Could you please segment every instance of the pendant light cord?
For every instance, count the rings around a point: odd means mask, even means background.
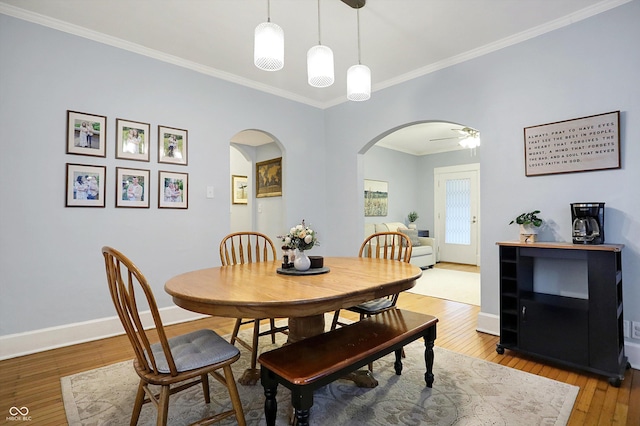
[[[359,12],[360,8],[356,9],[357,13],[357,30],[358,50],[358,64],[361,65],[361,55],[360,36],[360,25]]]
[[[318,41],[319,39],[318,44],[321,45],[321,30],[320,11],[320,0],[318,0]]]
[[[267,0],[268,6],[268,17],[267,22],[271,22],[270,19],[270,0]]]

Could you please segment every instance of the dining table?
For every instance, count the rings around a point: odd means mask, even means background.
[[[165,284],[165,291],[171,296],[176,305],[193,312],[214,316],[237,318],[287,318],[289,329],[288,342],[294,342],[325,332],[325,313],[354,306],[367,301],[401,292],[412,288],[422,273],[421,269],[408,263],[390,259],[360,257],[324,257],[322,268],[299,272],[283,268],[280,260],[213,267],[183,273],[169,279]],[[247,369],[238,381],[242,384],[255,384],[260,378],[260,369]],[[367,378],[366,371],[359,381],[354,379],[359,386],[371,387],[372,377]]]

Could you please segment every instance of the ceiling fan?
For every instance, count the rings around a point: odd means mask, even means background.
[[[461,140],[470,138],[475,139],[479,139],[480,135],[479,131],[475,129],[468,127],[464,127],[459,129],[450,129],[461,134],[458,136],[454,136],[442,138],[430,139],[430,141],[435,141],[453,139],[457,139]]]

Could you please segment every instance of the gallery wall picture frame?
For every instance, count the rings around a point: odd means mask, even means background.
[[[282,196],[282,157],[278,157],[273,159],[256,163],[256,183],[255,188],[256,198]]]
[[[150,157],[149,153],[150,149],[150,123],[145,123],[116,118],[116,158],[120,159],[124,159],[150,162]]]
[[[387,216],[388,212],[388,182],[384,181],[372,180],[364,179],[364,210],[365,216]]]
[[[159,171],[159,177],[158,208],[184,209],[188,209],[188,173],[182,173],[166,171]]]
[[[66,163],[66,180],[65,203],[65,207],[105,207],[105,201],[106,195],[105,191],[106,173],[106,166],[101,166],[89,165]]]
[[[166,163],[184,165],[188,165],[188,131],[186,130],[163,126],[158,126],[158,163]]]
[[[133,208],[150,208],[149,200],[150,188],[150,171],[143,169],[133,169],[116,167],[116,207]]]
[[[232,175],[232,183],[231,187],[232,197],[232,204],[248,204],[248,177],[240,175]]]
[[[84,113],[75,111],[67,110],[67,133],[66,153],[70,154],[102,157],[106,157],[106,116]]]
[[[526,177],[554,174],[581,172],[621,168],[620,129],[620,111],[611,112],[534,126],[524,128],[525,173]]]

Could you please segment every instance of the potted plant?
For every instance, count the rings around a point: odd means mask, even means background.
[[[526,213],[522,213],[509,223],[510,224],[516,223],[516,224],[520,225],[520,242],[535,242],[538,229],[542,224],[544,220],[537,216],[540,212],[540,210],[536,210]]]
[[[415,224],[415,222],[418,218],[419,217],[416,211],[411,211],[408,215],[409,225],[407,226],[411,229],[416,229],[417,227]]]

